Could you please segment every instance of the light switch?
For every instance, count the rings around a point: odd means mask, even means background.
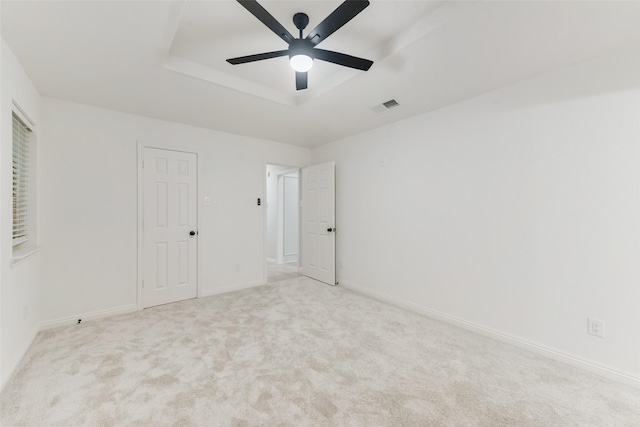
[[[204,206],[210,206],[212,205],[211,198],[210,196],[204,196],[203,202]]]

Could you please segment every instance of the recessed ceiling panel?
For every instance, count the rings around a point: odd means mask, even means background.
[[[286,104],[296,105],[334,88],[363,72],[316,60],[313,68],[309,73],[309,89],[301,93],[295,89],[295,73],[289,65],[287,56],[233,66],[225,61],[229,58],[287,49],[288,45],[236,1],[187,1],[184,6],[179,24],[174,37],[167,62],[168,68],[238,90]],[[374,1],[371,5],[320,45],[322,49],[332,50],[377,61],[394,52],[382,46],[392,46],[390,42],[413,24],[442,4],[442,1]],[[262,0],[260,4],[297,38],[298,32],[292,21],[293,15],[298,12],[306,13],[310,20],[303,37],[340,5],[343,1],[274,1]],[[374,67],[368,72],[376,72]]]

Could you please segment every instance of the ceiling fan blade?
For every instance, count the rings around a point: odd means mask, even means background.
[[[231,64],[236,65],[241,64],[263,60],[283,56],[289,55],[289,50],[282,50],[280,51],[276,51],[258,54],[251,55],[240,57],[228,59],[226,60]]]
[[[288,43],[295,39],[291,33],[285,28],[268,12],[255,0],[236,0],[259,20],[281,38]]]
[[[296,72],[296,89],[299,90],[307,89],[308,81],[308,73],[306,72]]]
[[[313,58],[317,59],[360,70],[366,71],[373,65],[373,61],[368,60],[337,52],[314,48],[312,51]]]
[[[306,39],[310,41],[313,45],[317,45],[324,40],[365,9],[370,3],[368,0],[346,0],[316,27],[307,35]]]

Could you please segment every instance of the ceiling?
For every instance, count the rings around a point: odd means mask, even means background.
[[[227,58],[284,49],[287,45],[234,0],[183,1],[2,1],[2,34],[43,96],[244,135],[309,147],[313,147],[435,109],[556,69],[632,45],[640,46],[640,1],[549,1],[371,0],[371,5],[319,46],[324,49],[334,50],[375,61],[368,73],[317,61],[309,74],[309,89],[296,92],[294,74],[285,57],[235,66],[226,63]],[[342,0],[264,1],[259,2],[294,35],[298,34],[291,20],[293,13],[304,12],[310,16],[309,31],[337,7]],[[401,106],[384,112],[375,112],[372,107],[394,98]]]

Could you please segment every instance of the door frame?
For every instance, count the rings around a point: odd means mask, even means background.
[[[299,176],[299,180],[301,180],[301,173],[303,166],[297,165],[285,164],[275,161],[274,162],[266,161],[263,166],[263,191],[265,204],[263,206],[263,249],[262,253],[263,267],[263,284],[268,284],[268,270],[267,255],[268,251],[267,246],[268,242],[267,227],[267,205],[269,201],[267,198],[267,189],[268,183],[267,172],[267,168],[269,165],[286,167],[289,169],[277,173],[277,178],[278,176],[297,171]],[[300,237],[301,225],[299,221],[298,227],[299,231],[299,244],[298,265],[297,270],[300,271],[301,265],[302,253],[300,243]],[[298,186],[298,211],[300,216],[301,209],[300,207],[301,185]]]
[[[196,165],[197,169],[196,182],[196,202],[197,210],[196,212],[198,225],[202,217],[201,213],[200,194],[200,153],[196,148],[188,144],[168,143],[149,143],[138,139],[137,144],[137,279],[136,307],[138,311],[143,310],[142,297],[143,299],[143,246],[144,200],[143,169],[144,149],[148,148],[190,153],[196,155]],[[196,298],[201,298],[199,282],[201,264],[200,259],[200,239],[196,239],[196,249],[197,253],[196,264]]]

